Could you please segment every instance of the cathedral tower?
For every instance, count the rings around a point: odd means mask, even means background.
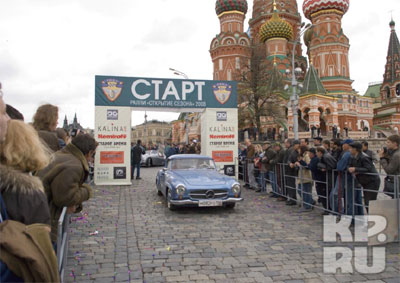
[[[280,18],[277,8],[276,2],[274,0],[274,10],[271,19],[266,22],[260,29],[259,36],[260,41],[265,44],[266,50],[266,54],[267,58],[274,58],[275,63],[276,61],[275,56],[279,58],[281,63],[277,68],[281,70],[286,70],[287,66],[291,64],[289,59],[287,56],[289,52],[288,49],[288,41],[292,40],[293,36],[293,29],[291,25],[286,21]]]
[[[380,91],[382,106],[376,109],[375,108],[374,125],[392,130],[399,135],[400,127],[400,44],[395,29],[395,22],[392,20],[389,25],[390,25],[391,31],[387,56],[387,61],[385,67],[385,72],[383,76],[383,82]]]
[[[211,41],[210,52],[213,63],[213,78],[216,80],[234,80],[235,73],[237,73],[243,66],[247,64],[250,57],[250,38],[244,31],[244,22],[248,7],[247,0],[216,0],[216,12],[220,22],[220,33]]]
[[[352,82],[350,78],[349,61],[348,55],[349,51],[349,40],[344,34],[342,28],[342,17],[348,11],[349,5],[349,0],[305,0],[303,4],[303,10],[305,17],[309,19],[313,23],[312,33],[308,35],[308,42],[305,43],[309,48],[308,53],[327,91],[352,91]]]
[[[292,27],[293,32],[293,36],[288,40],[288,44],[287,48],[292,52],[294,41],[297,39],[300,26],[301,26],[301,18],[296,0],[254,0],[253,7],[253,11],[252,18],[249,22],[250,27],[252,36],[255,42],[262,42],[262,40],[259,36],[261,27],[268,21],[272,18],[275,9],[274,6],[274,2],[276,2],[276,11],[278,9],[279,17],[289,23]],[[296,56],[302,57],[302,48],[300,43],[296,47]]]

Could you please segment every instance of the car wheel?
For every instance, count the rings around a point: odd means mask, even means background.
[[[229,203],[224,206],[229,209],[233,209],[234,208],[236,203]]]
[[[172,196],[171,195],[170,190],[168,190],[167,197],[167,205],[168,209],[172,211],[176,210],[176,206],[172,204],[171,204],[170,200]]]
[[[151,167],[152,165],[152,160],[150,157],[148,160],[147,158],[146,165],[147,167]]]

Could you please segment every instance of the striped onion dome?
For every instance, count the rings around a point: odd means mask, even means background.
[[[246,14],[248,9],[248,4],[246,0],[217,0],[216,3],[216,8],[215,8],[217,15],[219,15],[225,12],[234,11],[238,11],[243,13]]]
[[[303,10],[305,17],[311,20],[311,15],[318,12],[326,10],[337,10],[343,13],[344,14],[348,11],[350,2],[350,0],[305,0],[303,4]]]

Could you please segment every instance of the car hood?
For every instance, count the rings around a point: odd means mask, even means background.
[[[215,185],[227,185],[231,181],[229,177],[224,176],[213,170],[177,170],[173,172],[175,178],[177,182],[182,181],[188,185],[194,186]]]

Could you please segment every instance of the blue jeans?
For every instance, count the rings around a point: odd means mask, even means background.
[[[362,202],[362,188],[353,188],[353,184],[351,184],[347,187],[346,194],[346,201],[347,215],[351,216],[356,215],[364,215],[364,210]],[[354,208],[354,214],[353,211],[353,206]],[[354,199],[353,201],[353,197],[354,195]]]
[[[274,171],[270,171],[268,172],[269,176],[269,179],[271,184],[272,190],[273,193],[277,195],[278,195],[277,184],[276,176]]]
[[[141,164],[139,163],[137,164],[132,164],[132,167],[131,178],[132,180],[134,178],[135,166],[137,170],[137,174],[136,178],[139,178],[140,176],[140,170]]]
[[[311,209],[312,207],[313,202],[312,195],[312,183],[304,183],[298,185],[298,189],[301,194],[303,201],[304,206],[302,206],[306,209]]]
[[[268,181],[268,172],[262,172],[261,175],[262,181],[261,190],[262,192],[266,192],[267,185]]]

